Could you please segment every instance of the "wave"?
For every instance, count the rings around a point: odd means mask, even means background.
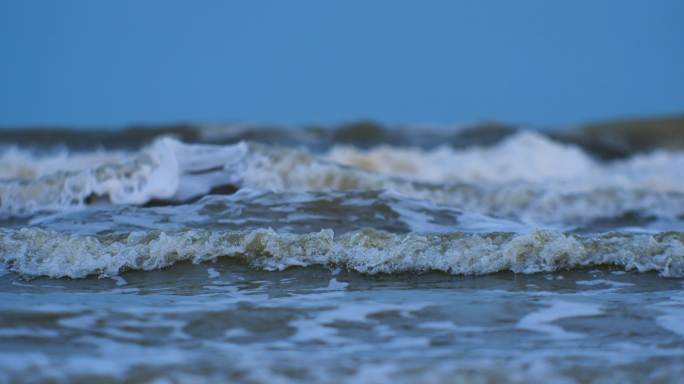
[[[124,270],[154,270],[185,260],[197,263],[225,256],[239,258],[255,267],[274,270],[313,265],[344,267],[364,274],[393,273],[421,273],[431,271],[441,271],[453,274],[476,275],[505,271],[528,274],[599,265],[613,265],[640,272],[654,271],[665,277],[684,277],[684,234],[672,232],[655,235],[639,235],[612,233],[590,236],[572,235],[561,232],[536,229],[527,234],[503,233],[499,232],[469,235],[459,232],[436,234],[395,234],[369,229],[349,232],[338,237],[330,230],[298,235],[277,233],[269,228],[247,231],[212,231],[197,229],[140,232],[106,235],[80,235],[59,233],[35,228],[25,228],[20,230],[0,229],[0,261],[9,269],[25,277],[41,276],[82,278],[91,275],[114,276]]]
[[[205,195],[216,187],[231,185],[241,188],[265,190],[318,191],[324,190],[361,191],[393,190],[406,196],[489,215],[508,218],[534,224],[561,223],[565,225],[588,223],[598,219],[619,217],[629,214],[675,220],[684,212],[684,153],[660,151],[610,163],[596,161],[576,147],[554,142],[536,133],[522,132],[490,147],[455,150],[443,148],[428,152],[422,150],[384,147],[364,151],[338,147],[325,155],[317,155],[302,149],[285,148],[246,142],[226,146],[183,143],[168,137],[158,139],[150,146],[127,155],[120,153],[94,153],[89,159],[86,155],[58,156],[66,170],[56,171],[56,156],[33,159],[33,172],[19,171],[0,180],[0,219],[31,217],[37,214],[83,207],[94,197],[103,197],[116,204],[142,205],[154,200],[182,202]],[[1,169],[19,169],[4,165],[24,162],[26,155],[16,151],[2,157]],[[23,174],[38,175],[23,178]]]
[[[88,168],[95,168],[105,164],[120,165],[130,161],[135,154],[128,151],[107,151],[101,148],[91,152],[70,152],[64,148],[43,154],[38,154],[34,151],[14,145],[6,148],[0,154],[0,179],[23,179],[27,180],[62,172],[71,172],[78,171]]]
[[[293,147],[304,146],[316,152],[325,151],[335,144],[342,143],[366,148],[383,144],[406,146],[410,145],[428,149],[447,143],[456,148],[463,148],[474,145],[486,145],[493,144],[517,131],[514,127],[498,123],[487,123],[456,126],[446,126],[418,125],[388,128],[371,121],[362,121],[335,127],[312,126],[306,127],[271,126],[254,124],[214,124],[202,125],[184,124],[160,126],[141,126],[118,130],[99,129],[79,130],[27,127],[20,129],[0,129],[0,143],[12,143],[25,147],[45,149],[54,149],[56,145],[74,151],[92,151],[102,148],[124,150],[136,150],[154,141],[157,137],[170,136],[187,143],[198,144],[233,144],[243,141],[258,141],[266,144]]]
[[[383,145],[366,150],[349,146],[335,146],[328,152],[327,157],[334,162],[394,176],[419,181],[436,183],[455,182],[488,182],[503,183],[517,181],[526,181],[539,182],[552,178],[576,178],[592,171],[596,166],[595,162],[579,148],[550,141],[538,133],[523,132],[497,145],[489,147],[476,147],[460,150],[447,146],[441,146],[432,150],[413,147],[406,148]]]
[[[232,161],[241,159],[247,149],[245,144],[227,146],[187,145],[167,136],[155,141],[150,147],[124,155],[120,153],[108,154],[100,152],[93,154],[77,154],[66,157],[62,154],[37,157],[31,161],[26,161],[26,152],[13,150],[6,152],[0,160],[0,167],[6,173],[16,169],[17,174],[0,179],[0,219],[28,217],[44,212],[56,212],[85,206],[88,200],[94,196],[105,197],[114,204],[142,205],[156,199],[162,200],[181,201],[208,193],[215,184],[236,184],[236,174],[229,169]],[[60,171],[51,172],[62,167]]]
[[[0,142],[10,143],[37,148],[52,148],[56,145],[79,151],[91,151],[99,148],[135,150],[161,136],[172,136],[187,143],[218,144],[234,144],[244,140],[291,147],[304,146],[316,152],[326,151],[336,144],[344,144],[362,148],[370,148],[383,145],[396,146],[408,146],[430,149],[444,145],[454,148],[464,148],[494,144],[520,131],[519,127],[493,122],[452,126],[414,125],[388,128],[371,121],[361,121],[334,127],[311,126],[301,127],[273,126],[254,124],[211,124],[207,125],[183,124],[160,126],[136,126],[121,130],[94,129],[82,130],[30,127],[19,129],[0,129]],[[684,115],[667,117],[594,123],[586,125],[546,131],[545,136],[563,143],[571,143],[580,147],[585,151],[601,159],[625,158],[638,153],[646,153],[657,149],[684,150]]]
[[[662,191],[676,191],[684,189],[684,152],[657,151],[647,155],[639,154],[625,160],[606,162],[598,161],[576,146],[555,142],[536,132],[523,131],[493,146],[487,147],[476,147],[458,150],[445,146],[432,150],[416,148],[400,148],[384,145],[367,150],[346,146],[336,146],[326,156],[334,162],[411,180],[436,183],[455,182],[503,184],[513,182],[525,182],[543,184],[549,187],[578,191],[605,188],[648,189]]]
[[[242,186],[255,189],[308,190],[372,190],[391,189],[410,197],[435,202],[489,215],[514,219],[533,224],[581,224],[604,218],[613,218],[635,213],[644,217],[653,216],[675,221],[684,211],[684,184],[684,154],[659,152],[649,156],[640,156],[623,163],[596,165],[597,172],[577,172],[575,177],[564,177],[565,173],[559,171],[554,178],[534,180],[537,171],[528,172],[532,180],[485,181],[469,179],[458,182],[428,182],[419,180],[423,174],[430,174],[429,166],[416,170],[414,177],[400,177],[349,166],[342,166],[336,162],[302,151],[252,144],[244,162]],[[441,168],[467,167],[470,162],[481,169],[494,168],[491,164],[508,157],[502,155],[437,161]],[[517,147],[518,155],[524,158],[536,156],[534,149],[526,145],[531,136],[525,134],[514,137],[500,146],[502,152],[508,152],[509,146]],[[526,163],[511,158],[509,162],[520,172],[526,172]],[[538,136],[533,136],[532,142],[558,145]],[[534,162],[543,163],[555,155],[535,157]],[[577,157],[582,154],[570,148],[572,156]],[[572,159],[562,158],[561,162],[572,163]],[[587,164],[593,164],[584,154]],[[497,154],[496,147],[489,150]]]
[[[598,157],[605,159],[628,157],[637,153],[647,153],[658,149],[679,150],[684,149],[684,115],[650,119],[641,119],[607,122],[568,129],[549,132],[550,137],[561,142],[572,143],[580,146]]]

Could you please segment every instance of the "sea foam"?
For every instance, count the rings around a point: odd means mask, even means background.
[[[226,146],[183,143],[168,137],[158,139],[150,146],[124,156],[119,152],[108,154],[97,151],[89,161],[85,154],[73,154],[74,159],[66,161],[61,153],[60,163],[68,164],[67,170],[55,171],[50,157],[37,157],[29,162],[35,170],[29,172],[16,166],[7,167],[0,182],[0,219],[31,217],[37,214],[83,207],[94,197],[100,196],[115,204],[141,205],[155,199],[178,203],[207,194],[213,188],[226,185],[261,190],[319,191],[324,190],[361,191],[392,190],[412,198],[448,205],[484,214],[518,220],[531,224],[584,224],[600,219],[620,217],[629,214],[675,220],[684,213],[684,153],[661,151],[612,162],[599,162],[574,146],[557,143],[537,133],[523,131],[491,147],[476,147],[459,150],[443,148],[432,151],[406,148],[381,147],[366,151],[339,147],[322,156],[302,150],[244,142]],[[15,150],[3,157],[3,165],[26,160],[27,153]]]
[[[242,144],[229,146],[187,145],[171,138],[165,137],[157,140],[150,146],[138,152],[131,153],[125,156],[120,151],[109,155],[100,151],[90,155],[76,153],[70,159],[62,153],[52,156],[35,157],[22,168],[19,164],[27,160],[27,152],[13,149],[3,155],[1,164],[4,171],[4,178],[0,180],[0,219],[27,217],[43,212],[58,212],[66,209],[82,207],[88,199],[94,196],[105,197],[114,204],[141,205],[155,199],[162,200],[181,201],[208,193],[214,185],[235,184],[240,173],[232,170],[229,166],[246,152],[246,146]],[[55,172],[61,165],[65,168]],[[6,177],[10,172],[13,177]]]
[[[589,236],[571,235],[562,232],[537,229],[527,234],[506,233],[466,234],[459,232],[436,234],[411,233],[395,234],[369,229],[349,232],[336,238],[332,230],[298,235],[277,233],[269,228],[247,231],[211,231],[196,229],[165,231],[134,232],[115,235],[78,235],[59,233],[33,227],[19,230],[0,229],[0,261],[9,269],[25,277],[39,276],[80,278],[90,275],[114,276],[124,270],[151,270],[165,267],[186,259],[196,263],[224,256],[235,257],[256,267],[272,270],[282,270],[294,266],[322,265],[332,267],[343,267],[366,274],[441,271],[453,274],[487,274],[502,271],[510,271],[527,274],[598,265],[613,265],[641,272],[654,271],[665,277],[684,277],[684,234],[671,232],[655,235],[640,235],[613,233]]]

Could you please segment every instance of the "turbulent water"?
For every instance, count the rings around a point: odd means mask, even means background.
[[[530,383],[679,382],[684,374],[684,174],[684,151],[664,145],[632,150],[624,145],[618,155],[592,138],[601,130],[545,133],[495,126],[382,130],[368,123],[345,129],[284,129],[248,127],[209,127],[116,131],[0,131],[0,382],[253,383],[350,382],[359,383],[474,383],[501,382]],[[630,128],[622,139],[627,143],[636,132]],[[620,130],[611,126],[611,137],[620,139]]]

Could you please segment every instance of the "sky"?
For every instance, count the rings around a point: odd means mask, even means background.
[[[494,120],[533,127],[572,125],[591,121],[684,114],[684,1],[402,1],[212,1],[145,0],[141,1],[30,1],[0,0],[0,126],[122,127],[133,124],[248,122],[290,125],[337,124],[368,118],[388,125],[411,124],[457,124]]]

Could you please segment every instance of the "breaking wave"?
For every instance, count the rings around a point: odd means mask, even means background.
[[[505,271],[527,274],[598,265],[614,265],[641,272],[654,271],[665,277],[684,277],[684,234],[672,232],[655,235],[639,235],[616,233],[586,236],[536,229],[527,234],[505,233],[466,234],[459,232],[436,234],[393,234],[372,229],[348,232],[336,238],[332,230],[298,235],[277,233],[269,228],[247,231],[211,231],[199,229],[137,232],[108,235],[79,235],[59,233],[32,227],[19,230],[0,229],[0,261],[11,270],[26,277],[39,276],[79,278],[94,274],[113,276],[126,269],[143,270],[159,269],[186,259],[196,263],[225,256],[238,258],[254,266],[271,270],[281,270],[296,266],[320,265],[346,268],[366,274],[441,271],[453,274],[477,275]]]
[[[393,190],[409,197],[538,225],[552,224],[579,225],[602,219],[633,215],[675,220],[684,213],[684,153],[660,151],[611,162],[598,161],[572,145],[558,143],[536,133],[521,132],[489,147],[475,147],[459,150],[444,147],[431,151],[386,146],[363,150],[346,147],[334,147],[327,154],[317,155],[302,149],[283,148],[249,142],[227,145],[186,144],[167,136],[140,151],[84,154],[76,153],[37,157],[16,149],[5,152],[0,161],[2,176],[0,183],[0,219],[19,218],[83,207],[100,196],[113,204],[142,205],[154,200],[179,203],[208,194],[213,188],[230,185],[240,188],[267,190],[317,191],[327,190],[356,191]]]

